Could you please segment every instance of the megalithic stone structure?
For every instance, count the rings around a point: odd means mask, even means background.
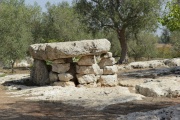
[[[34,59],[34,64],[31,73],[31,79],[35,84],[40,85],[45,85],[50,84],[57,85],[65,87],[66,86],[85,86],[92,87],[101,86],[116,86],[117,84],[117,69],[115,64],[115,60],[112,56],[112,52],[109,52],[111,46],[110,42],[106,39],[98,39],[94,40],[87,40],[68,42],[48,43],[40,44],[36,44],[30,45],[29,50],[30,54]],[[101,55],[101,59],[100,61],[96,60],[96,57],[100,57]],[[78,57],[79,59],[76,63],[73,59]],[[51,67],[49,67],[45,63],[48,61]],[[112,80],[111,78],[112,75]]]

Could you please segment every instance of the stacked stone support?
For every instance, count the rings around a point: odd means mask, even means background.
[[[118,70],[116,64],[115,66],[116,61],[115,63],[115,58],[112,57],[112,53],[110,52],[108,52],[104,54],[103,53],[101,61],[99,63],[100,68],[103,69],[103,75],[102,75],[98,78],[98,82],[102,85],[100,86],[107,86],[111,87],[116,86],[118,82],[117,81],[117,72]]]
[[[53,85],[65,87],[68,86],[75,86],[75,82],[71,80],[75,79],[74,78],[73,73],[70,72],[72,60],[72,58],[63,58],[65,59],[61,59],[53,60],[52,63],[52,70],[49,75],[50,76],[50,80],[53,84]]]
[[[92,87],[96,87],[97,85],[96,86],[97,81],[97,77],[95,76],[100,75],[104,72],[103,71],[102,68],[101,70],[98,64],[97,63],[95,55],[90,55],[92,56],[85,56],[81,57],[81,59],[77,62],[76,71],[77,75],[76,76],[78,80],[79,84],[79,86],[85,86]]]
[[[98,40],[89,40],[69,42],[54,43],[36,44],[30,46],[29,51],[31,55],[34,59],[34,66],[31,73],[31,78],[33,82],[39,85],[44,85],[51,84],[64,87],[69,86],[74,86],[76,85],[81,87],[82,86],[90,87],[105,86],[116,86],[117,84],[117,67],[113,64],[115,64],[115,60],[112,56],[112,52],[108,52],[110,49],[111,44],[108,40],[104,39],[100,39]],[[81,57],[77,63],[73,62],[73,57]],[[46,61],[50,61],[50,68],[46,63]],[[98,62],[100,57],[100,61],[98,64],[97,60],[98,60]]]

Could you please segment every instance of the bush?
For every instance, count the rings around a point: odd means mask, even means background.
[[[129,52],[129,57],[131,57],[135,59],[133,60],[138,60],[142,58],[143,57],[147,58],[148,59],[156,57],[157,52],[156,49],[155,45],[157,42],[158,38],[153,35],[154,34],[143,32],[139,33],[138,35],[130,37],[128,44],[129,45],[129,49],[128,54]]]
[[[158,44],[157,47],[157,57],[160,58],[173,58],[172,51],[172,46],[169,44]]]

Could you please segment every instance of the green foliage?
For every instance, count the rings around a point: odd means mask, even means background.
[[[135,59],[133,60],[138,60],[143,57],[148,58],[148,59],[156,57],[157,52],[156,50],[156,46],[155,46],[157,42],[158,38],[152,34],[151,33],[141,32],[141,33],[135,36],[130,37],[129,42],[129,56],[133,58]]]
[[[172,31],[180,31],[180,4],[179,6],[180,2],[178,4],[177,2],[179,1],[175,0],[171,0],[173,1],[167,3],[166,8],[168,12],[169,13],[165,13],[165,14],[161,19],[160,17],[159,21],[163,26],[167,26],[167,28],[168,28]]]
[[[10,63],[12,68],[13,68],[13,65],[17,59],[21,59],[22,58],[26,55],[28,47],[29,47],[30,43],[32,43],[32,36],[30,27],[31,19],[31,9],[30,9],[25,5],[23,0],[2,0],[0,4],[0,34],[0,59],[7,63]]]
[[[160,39],[160,43],[162,43],[166,44],[170,42],[170,33],[168,29],[166,28],[164,28],[162,32],[161,38]]]
[[[172,32],[170,38],[171,38],[172,50],[173,57],[180,57],[180,31],[174,31],[176,32]]]
[[[112,0],[76,0],[76,5],[75,7],[77,12],[81,14],[83,16],[82,21],[88,25],[88,27],[92,29],[92,31],[102,29],[100,30],[104,29],[108,30],[110,28],[117,30],[118,29],[126,28],[128,27],[133,29],[133,30],[142,28],[144,29],[149,23],[148,27],[156,25],[157,18],[159,14],[160,4],[160,0],[133,0],[116,0],[118,1]]]
[[[121,52],[119,41],[117,35],[118,34],[113,31],[109,31],[108,34],[105,34],[105,32],[103,37],[108,39],[111,43],[111,50],[110,50],[113,54],[113,56],[119,57]]]
[[[0,77],[5,77],[7,75],[4,73],[2,74],[0,74]]]
[[[47,12],[44,12],[43,15],[42,25],[43,27],[43,37],[47,43],[50,40],[54,40],[59,42],[68,41],[73,41],[83,39],[88,39],[92,38],[92,35],[85,32],[86,31],[85,28],[80,22],[78,18],[78,14],[74,12],[74,10],[67,2],[63,2],[56,5],[48,3],[46,4],[47,10]]]
[[[172,58],[173,57],[172,54],[172,49],[171,45],[166,44],[162,44],[162,46],[157,47],[157,57],[160,58]]]

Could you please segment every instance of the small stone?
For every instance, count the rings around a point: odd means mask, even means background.
[[[97,85],[97,87],[101,87],[102,86],[100,82],[98,82]]]
[[[67,82],[71,80],[72,78],[73,80],[73,75],[69,73],[60,73],[62,74],[58,74],[59,80],[62,82]]]
[[[97,86],[97,84],[95,83],[88,83],[90,84],[86,84],[85,87],[90,88],[96,88]]]
[[[116,65],[112,65],[114,66],[105,66],[103,70],[103,74],[106,75],[116,74],[118,71],[118,69]]]
[[[101,77],[101,75],[96,75],[97,80],[99,80]]]
[[[112,53],[110,52],[108,52],[101,55],[103,56],[101,57],[106,58],[112,58]]]
[[[109,86],[110,87],[117,86],[117,82],[118,84],[117,79],[117,74],[113,75],[102,75],[99,81],[97,82],[100,82],[102,86]]]
[[[80,84],[84,84],[93,83],[97,81],[97,79],[95,75],[93,74],[84,75],[80,74],[75,75],[77,76],[78,81]]]
[[[67,87],[71,87],[69,86],[74,87],[75,87],[75,83],[71,81],[67,82],[56,82],[52,84],[55,86]]]
[[[50,82],[54,82],[58,81],[58,74],[53,72],[50,72],[49,75]]]
[[[97,63],[96,60],[95,56],[83,56],[83,58],[82,56],[78,62],[77,61],[78,65],[87,65],[85,66],[96,64]]]
[[[56,63],[52,64],[52,71],[58,73],[63,73],[67,72],[70,68],[70,63],[62,64],[54,64]]]
[[[101,61],[99,63],[100,68],[102,69],[106,66],[112,66],[116,63],[115,58],[103,58],[105,59],[101,59]]]

